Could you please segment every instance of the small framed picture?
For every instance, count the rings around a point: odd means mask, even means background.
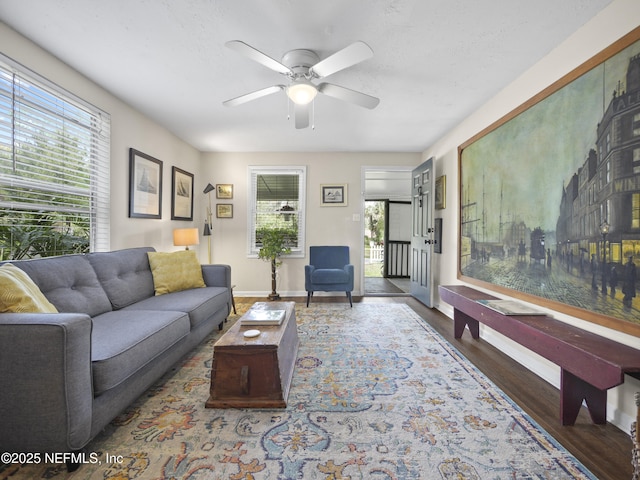
[[[194,175],[174,166],[172,168],[172,192],[171,215],[171,220],[184,220],[193,221],[193,202],[194,180]]]
[[[434,253],[442,253],[442,218],[434,218],[434,238],[433,249]]]
[[[348,200],[347,191],[347,184],[322,184],[321,187],[321,206],[347,206],[347,198]]]
[[[233,218],[233,204],[216,204],[216,217],[219,218]]]
[[[232,199],[233,197],[233,184],[216,184],[216,198],[219,199]]]
[[[434,201],[435,205],[435,209],[446,209],[446,176],[444,175],[437,178],[435,184],[435,197]]]

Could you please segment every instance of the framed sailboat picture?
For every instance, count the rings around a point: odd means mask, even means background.
[[[172,169],[172,199],[171,220],[182,220],[193,221],[193,201],[194,179],[194,175],[174,166]]]
[[[130,170],[129,217],[134,218],[160,219],[162,215],[162,190],[163,162],[137,150],[130,148],[129,154]]]

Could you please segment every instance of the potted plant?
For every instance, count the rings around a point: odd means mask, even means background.
[[[284,229],[272,228],[274,229],[265,229],[261,231],[262,246],[259,251],[258,257],[266,261],[271,261],[272,291],[268,298],[271,300],[279,300],[280,297],[276,290],[277,267],[283,263],[279,259],[282,255],[291,253],[291,249],[287,244],[288,231]]]

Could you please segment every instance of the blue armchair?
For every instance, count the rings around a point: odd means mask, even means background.
[[[307,306],[308,308],[310,299],[315,291],[345,291],[351,307],[352,307],[352,298],[351,293],[354,287],[354,266],[350,263],[348,246],[310,246],[310,264],[305,266],[305,289],[307,292]]]

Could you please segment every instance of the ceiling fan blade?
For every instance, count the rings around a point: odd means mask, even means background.
[[[310,70],[310,72],[320,78],[325,77],[363,61],[373,56],[373,51],[367,44],[361,41],[357,41],[350,45],[315,64]]]
[[[379,99],[375,97],[353,90],[333,84],[326,83],[322,83],[317,86],[318,91],[323,94],[332,97],[370,109],[374,109],[379,103]]]
[[[245,43],[238,40],[225,42],[225,46],[265,66],[270,69],[282,74],[288,75],[293,74],[291,69],[274,59]]]
[[[223,102],[223,105],[230,107],[236,106],[271,94],[276,93],[287,88],[283,85],[275,85],[270,87],[269,87],[236,97]]]
[[[295,128],[298,129],[303,129],[309,127],[309,120],[310,112],[309,105],[311,104],[306,104],[302,105],[294,104]]]

